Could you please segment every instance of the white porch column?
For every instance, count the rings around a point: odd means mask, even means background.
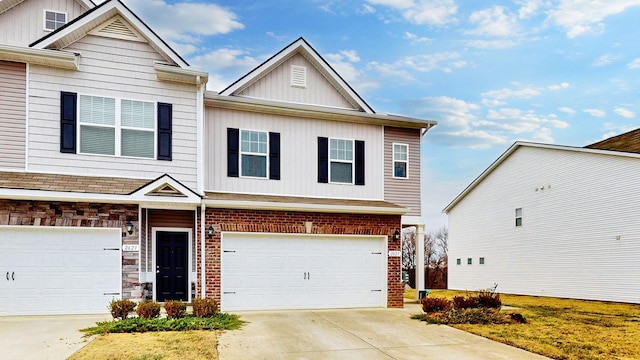
[[[424,267],[425,261],[424,238],[425,232],[425,228],[424,224],[417,224],[416,227],[416,264],[415,268],[416,274],[415,273],[416,285],[416,300],[419,296],[419,290],[423,290],[426,288]]]

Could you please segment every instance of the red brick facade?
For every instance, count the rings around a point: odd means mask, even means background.
[[[220,232],[295,233],[306,234],[305,222],[313,222],[311,233],[316,234],[382,235],[388,236],[388,250],[400,250],[400,241],[395,242],[391,239],[395,230],[401,227],[401,217],[397,215],[339,214],[329,213],[319,213],[255,210],[217,209],[207,208],[205,218],[205,229],[211,225],[216,229],[212,238],[206,238],[206,296],[220,301],[220,276],[221,272],[220,263],[221,256],[220,251],[221,243]],[[401,257],[388,257],[387,290],[387,307],[403,307],[403,297],[404,285],[401,280],[400,270],[401,262]],[[200,279],[201,273],[199,257],[198,258],[198,294],[200,294]]]

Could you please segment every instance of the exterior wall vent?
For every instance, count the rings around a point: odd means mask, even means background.
[[[126,23],[120,16],[116,16],[102,25],[90,32],[91,36],[92,35],[115,38],[119,39],[142,42],[146,42],[146,40],[135,30]]]
[[[307,86],[307,68],[303,66],[292,65],[291,68],[291,86],[296,87],[306,88]]]

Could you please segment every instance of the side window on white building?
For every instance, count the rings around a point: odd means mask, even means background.
[[[48,31],[53,31],[65,25],[67,21],[67,13],[53,11],[45,10],[44,19],[44,29]]]
[[[518,227],[522,226],[523,220],[523,213],[522,208],[516,208],[515,211],[515,226]]]
[[[408,144],[399,144],[393,143],[393,178],[408,178],[408,168],[409,164],[408,155]]]

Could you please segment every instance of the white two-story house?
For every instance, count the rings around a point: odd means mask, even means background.
[[[1,0],[0,5],[0,121],[4,128],[0,139],[0,315],[104,312],[109,301],[115,298],[167,300],[209,297],[219,301],[223,310],[314,308],[375,306],[402,307],[402,284],[400,278],[399,231],[403,226],[422,225],[420,202],[420,140],[435,122],[376,113],[303,38],[296,41],[220,93],[205,91],[208,74],[193,68],[119,0],[109,0],[97,6],[89,0]]]

